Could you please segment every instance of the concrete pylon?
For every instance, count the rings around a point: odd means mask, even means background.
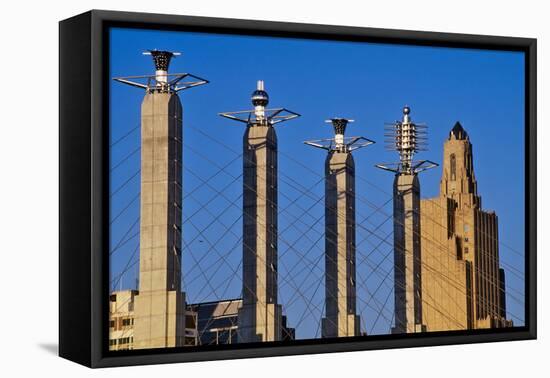
[[[182,106],[176,93],[147,93],[142,104],[141,149],[141,188],[139,293],[135,302],[135,322],[134,345],[135,349],[182,346],[184,338],[185,318],[185,295],[181,290],[181,204],[182,176],[181,163],[182,151],[181,139],[182,133]]]
[[[238,322],[239,332],[239,340],[243,342],[264,341],[276,341],[281,339],[281,307],[277,302],[277,142],[276,133],[273,127],[256,123],[248,126],[244,136],[243,161],[244,176],[243,183],[243,304],[239,312]]]
[[[304,142],[311,146],[327,150],[328,154],[325,163],[325,316],[322,320],[322,338],[360,336],[360,318],[356,313],[356,231],[355,208],[355,164],[351,151],[374,144],[371,140],[361,137],[344,137],[347,124],[354,121],[343,118],[333,118],[325,121],[332,124],[335,133],[334,138],[309,141]]]
[[[274,124],[295,118],[300,115],[283,108],[275,109],[266,109],[269,99],[263,81],[258,81],[257,88],[252,94],[253,111],[220,113],[221,116],[247,124],[243,140],[243,302],[238,314],[238,338],[240,343],[282,340],[282,308],[277,299],[278,286],[277,281],[278,269],[277,236],[278,214],[277,139]]]
[[[394,257],[394,303],[395,325],[391,333],[406,333],[425,332],[426,328],[422,320],[422,274],[420,204],[420,185],[418,177],[418,173],[438,166],[434,162],[427,160],[414,161],[413,157],[416,152],[427,150],[427,126],[423,124],[417,124],[412,121],[410,115],[411,111],[410,107],[404,106],[402,120],[390,124],[386,124],[387,148],[398,152],[400,157],[399,163],[389,164],[378,164],[377,167],[395,173],[393,188]]]
[[[325,292],[326,302],[325,317],[322,321],[322,337],[334,337],[357,336],[360,332],[360,319],[356,312],[356,259],[355,254],[356,236],[355,213],[355,166],[353,156],[348,152],[341,152],[335,151],[328,154],[325,165]]]
[[[152,50],[143,54],[152,56],[155,66],[155,75],[114,79],[125,84],[145,89],[146,93],[141,106],[141,174],[139,295],[135,296],[134,311],[134,349],[175,347],[184,345],[185,333],[185,294],[181,291],[182,163],[182,106],[177,93],[181,90],[208,83],[207,81],[189,74],[167,74],[171,58],[180,54],[167,51]],[[178,83],[185,77],[197,78],[197,82],[187,82],[178,87]],[[144,79],[145,83],[134,81],[139,78]]]
[[[391,332],[396,333],[411,333],[425,331],[425,327],[422,323],[421,278],[421,254],[420,215],[420,184],[416,174],[396,174],[394,182],[393,198],[394,224],[394,270],[395,326]]]

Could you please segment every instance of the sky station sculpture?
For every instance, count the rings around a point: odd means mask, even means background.
[[[155,75],[133,76],[113,79],[121,83],[144,89],[145,93],[141,108],[141,176],[139,294],[135,298],[134,349],[183,346],[185,333],[185,293],[181,291],[182,197],[182,107],[178,94],[182,90],[208,83],[208,81],[187,73],[168,74],[171,59],[180,54],[168,51],[150,50],[143,54],[152,56],[155,67]]]
[[[327,150],[328,154],[325,163],[325,316],[322,320],[322,337],[335,337],[360,336],[360,318],[357,313],[356,302],[356,226],[355,203],[355,164],[351,152],[375,143],[363,137],[344,137],[347,124],[354,120],[342,118],[333,118],[325,121],[332,124],[335,134],[334,138],[308,141],[303,143],[311,146]]]
[[[152,57],[155,68],[153,75],[117,77],[115,81],[144,90],[145,94],[141,105],[139,249],[139,290],[115,291],[110,296],[110,350],[141,349],[202,345],[213,340],[217,343],[282,341],[295,339],[294,329],[287,327],[278,295],[278,142],[274,125],[300,117],[298,113],[282,108],[268,108],[269,96],[260,80],[251,95],[253,110],[219,113],[223,117],[246,124],[243,140],[243,175],[242,298],[189,304],[182,289],[182,216],[183,212],[182,163],[182,105],[178,95],[183,90],[206,84],[207,80],[188,73],[169,73],[170,62],[180,53],[150,49],[143,54]],[[505,273],[499,262],[498,219],[494,212],[482,210],[473,168],[473,150],[468,134],[458,122],[445,142],[439,197],[421,200],[418,174],[439,165],[429,160],[414,160],[415,154],[427,149],[427,125],[411,121],[411,108],[405,105],[401,120],[385,124],[386,148],[399,154],[399,162],[375,166],[395,174],[393,185],[394,323],[393,334],[435,331],[509,327],[513,325],[506,312]],[[356,168],[352,152],[375,142],[361,136],[345,137],[346,128],[353,119],[333,118],[326,121],[333,127],[335,137],[303,142],[327,151],[325,162],[325,251],[325,311],[319,310],[321,337],[326,338],[361,336],[361,318],[357,307],[356,252]],[[207,310],[230,305],[230,314]]]
[[[245,123],[246,127],[243,142],[243,269],[242,283],[243,303],[238,315],[239,342],[272,341],[281,340],[282,318],[282,309],[278,301],[278,196],[277,139],[274,125],[286,121],[296,118],[299,114],[283,108],[266,109],[270,98],[265,90],[263,81],[257,81],[257,88],[252,94],[251,99],[254,110],[220,113],[222,117]]]
[[[427,125],[412,122],[410,114],[410,107],[404,106],[402,120],[385,125],[386,148],[398,152],[400,157],[400,162],[392,164],[378,164],[377,167],[395,173],[393,189],[394,250],[394,289],[395,311],[395,326],[392,330],[393,333],[407,333],[424,332],[426,328],[422,320],[421,232],[420,217],[420,185],[418,177],[418,173],[437,166],[434,162],[427,160],[413,161],[414,154],[427,149]]]

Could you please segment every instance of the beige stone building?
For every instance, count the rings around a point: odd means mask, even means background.
[[[422,300],[422,319],[428,331],[456,330],[512,326],[511,321],[506,320],[504,285],[504,272],[499,265],[498,218],[494,212],[483,210],[481,197],[478,193],[473,163],[473,149],[468,135],[458,121],[453,128],[444,144],[442,172],[439,197],[421,200],[420,209],[421,218]]]
[[[125,290],[121,291],[116,291],[111,294],[109,300],[110,308],[109,331],[109,350],[121,350],[138,349],[134,343],[135,323],[135,305],[136,301],[139,296],[139,291],[135,290]],[[198,313],[188,306],[185,311],[185,330],[184,345],[198,345],[197,314]]]
[[[119,291],[111,294],[109,300],[110,309],[109,332],[109,350],[120,350],[133,349],[134,329],[134,299],[138,292],[135,290],[127,290],[123,291]]]

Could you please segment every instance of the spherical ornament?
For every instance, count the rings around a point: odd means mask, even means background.
[[[406,115],[410,114],[410,110],[411,110],[409,106],[405,106],[403,109],[403,114]]]
[[[253,106],[262,106],[266,107],[269,102],[269,97],[266,91],[262,90],[255,90],[252,94],[251,98]]]

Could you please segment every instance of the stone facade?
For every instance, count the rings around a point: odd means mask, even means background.
[[[109,350],[124,350],[133,349],[134,341],[134,312],[135,298],[139,293],[135,290],[126,290],[112,293],[109,298],[109,308],[110,312],[109,325]]]

